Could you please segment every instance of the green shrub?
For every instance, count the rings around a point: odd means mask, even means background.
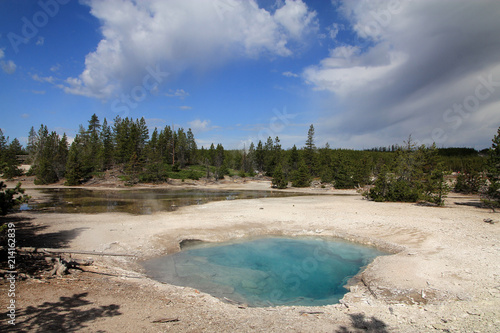
[[[15,188],[11,189],[7,189],[7,187],[4,183],[0,181],[0,216],[5,215],[11,211],[14,207],[28,201],[30,197],[24,194],[24,189],[21,188],[21,183],[18,183]]]
[[[272,182],[272,186],[279,189],[283,189],[287,188],[288,183],[283,172],[281,164],[280,164],[278,165],[277,165],[273,174]]]

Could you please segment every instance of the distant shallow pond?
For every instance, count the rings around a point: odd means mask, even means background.
[[[116,190],[94,190],[70,188],[66,189],[45,189],[39,190],[49,198],[44,203],[31,203],[22,206],[20,210],[34,210],[42,212],[75,213],[94,213],[123,212],[138,215],[145,215],[161,211],[171,211],[183,206],[204,204],[213,201],[275,197],[282,197],[302,195],[306,194],[289,193],[278,191],[263,191],[213,190],[187,189],[180,190],[160,189]]]
[[[348,290],[343,286],[378,256],[387,254],[376,249],[344,241],[321,238],[297,238],[272,237],[250,240],[215,244],[211,243],[199,244],[177,253],[149,260],[142,264],[150,278],[180,286],[189,286],[223,299],[246,304],[253,307],[288,305],[319,306],[337,303]]]

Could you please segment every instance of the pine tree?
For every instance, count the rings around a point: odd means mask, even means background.
[[[0,128],[0,166],[4,163],[5,155],[7,151],[7,139],[4,135],[2,130]]]
[[[308,168],[302,159],[299,163],[299,166],[297,172],[296,172],[292,181],[292,186],[295,187],[308,187],[310,184],[310,176]]]
[[[177,132],[176,149],[175,148],[176,154],[176,159],[180,167],[180,168],[184,168],[187,162],[187,157],[189,153],[189,149],[188,144],[187,137],[183,129],[184,128],[179,128]]]
[[[21,187],[21,182],[18,183],[15,188],[11,189],[7,189],[5,183],[0,181],[0,216],[3,216],[11,212],[14,207],[20,204],[28,201],[30,197],[26,195],[23,195],[24,191]]]
[[[275,169],[272,180],[272,186],[279,189],[283,189],[287,188],[288,183],[283,172],[282,164],[278,164]]]
[[[273,139],[269,136],[263,148],[264,156],[264,170],[263,170],[266,174],[268,176],[272,176],[273,171],[275,166],[274,161],[274,153],[273,148],[274,146]]]
[[[316,154],[315,138],[314,140],[315,130],[313,124],[311,124],[309,129],[308,132],[304,150],[305,155],[304,156],[305,160],[311,174],[316,174],[316,159],[315,152]]]
[[[442,163],[440,162],[435,145],[428,147],[421,146],[417,148],[410,137],[403,147],[399,147],[395,155],[393,173],[388,171],[387,165],[384,165],[375,183],[375,187],[368,192],[366,196],[376,201],[390,201],[413,202],[421,200],[428,201],[440,205],[444,205],[444,200],[449,190],[445,177],[446,172]]]
[[[492,145],[489,151],[488,166],[488,170],[487,174],[490,184],[485,194],[485,198],[483,200],[493,211],[500,206],[500,127],[499,127],[496,134],[492,140]]]
[[[69,147],[66,134],[64,133],[63,132],[63,136],[60,140],[58,144],[56,155],[54,157],[54,170],[59,180],[66,176],[65,175],[66,167],[68,152],[68,147]]]
[[[56,133],[52,131],[51,135],[47,136],[44,141],[43,148],[39,159],[37,163],[35,176],[36,174],[35,184],[45,185],[46,184],[50,184],[58,181],[57,173],[54,168],[53,158],[56,154],[59,139]]]
[[[20,164],[17,158],[17,155],[21,155],[23,152],[22,147],[16,137],[4,150],[0,155],[2,155],[0,158],[0,173],[4,172],[3,173],[3,177],[7,179],[12,179],[16,177],[21,176],[24,172],[19,168]],[[2,135],[0,132],[0,136]]]
[[[298,170],[298,166],[300,158],[298,150],[296,146],[297,145],[294,145],[291,150],[289,156],[289,162],[290,168],[294,171]]]
[[[103,170],[107,170],[111,168],[113,163],[113,141],[111,129],[108,125],[106,118],[104,118],[100,135],[100,140],[102,143],[101,157],[100,158],[102,162]]]
[[[28,159],[27,163],[32,164],[36,158],[37,148],[38,142],[39,140],[38,135],[34,128],[35,127],[31,127],[29,134],[28,139],[26,150],[28,154]]]
[[[32,165],[32,171],[35,176],[35,184],[50,184],[58,181],[59,179],[54,166],[54,160],[57,155],[60,139],[56,132],[52,132],[49,134],[47,126],[41,125],[38,134],[38,142],[36,145],[36,150],[35,159]]]
[[[127,162],[126,171],[125,169],[128,179],[127,184],[129,185],[133,185],[137,183],[139,179],[138,180],[138,176],[141,171],[141,164],[138,157],[136,153],[134,152],[131,157],[128,163]]]
[[[138,133],[137,139],[137,143],[135,145],[136,149],[135,152],[136,152],[138,156],[140,156],[149,138],[149,131],[145,120],[142,116],[140,120],[136,120],[137,133]]]
[[[428,201],[440,206],[444,206],[444,200],[450,190],[450,188],[445,178],[446,172],[444,171],[444,167],[443,163],[438,163],[430,172],[426,186],[424,198]]]
[[[146,146],[145,151],[145,171],[141,177],[142,181],[158,183],[166,180],[166,175],[161,158],[159,147],[159,135],[157,129],[155,128],[151,136],[150,140]]]
[[[247,156],[246,157],[246,162],[244,168],[245,168],[244,171],[248,173],[252,176],[254,175],[255,165],[255,147],[253,142],[251,142],[249,147]]]
[[[219,143],[217,146],[216,150],[215,163],[215,176],[216,180],[223,179],[224,175],[228,173],[225,163],[225,152],[223,146]]]
[[[66,180],[65,185],[70,186],[79,185],[82,181],[84,177],[84,173],[81,167],[81,162],[79,159],[81,148],[80,139],[77,135],[74,140],[69,149],[67,159],[66,168],[66,172],[65,176]]]
[[[78,158],[80,163],[80,168],[83,174],[83,178],[86,179],[90,178],[92,173],[95,169],[96,164],[95,151],[96,147],[91,144],[91,136],[90,132],[85,129],[81,124],[79,127],[79,132],[75,138],[75,140],[77,136],[79,139],[79,154]]]
[[[337,155],[336,160],[334,163],[334,170],[333,174],[334,181],[334,185],[336,189],[346,189],[353,188],[357,185],[354,180],[354,172],[352,164],[349,158],[345,154],[340,151]]]
[[[265,155],[263,145],[261,140],[258,141],[257,147],[255,151],[255,161],[257,169],[259,172],[263,172],[264,171]]]
[[[384,164],[381,168],[380,173],[379,173],[374,185],[375,185],[371,190],[364,195],[373,200],[378,202],[385,201],[388,196],[389,187],[391,182],[392,182],[389,178],[389,173],[387,165]]]
[[[210,165],[215,166],[217,153],[215,147],[213,143],[212,143],[207,153],[207,157]]]
[[[101,138],[101,125],[99,120],[96,114],[93,114],[89,122],[88,129],[86,135],[87,135],[86,152],[89,157],[89,173],[97,172],[103,170],[103,150]]]
[[[315,130],[313,124],[311,124],[309,129],[308,131],[306,143],[305,147],[307,151],[312,152],[316,149],[314,136],[315,134]]]

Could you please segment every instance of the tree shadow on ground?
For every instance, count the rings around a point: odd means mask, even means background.
[[[466,202],[454,202],[455,205],[464,206],[469,206],[477,208],[490,208],[482,202],[480,201],[468,201]]]
[[[350,314],[351,320],[351,326],[347,327],[343,326],[335,332],[338,333],[363,333],[367,332],[372,333],[389,333],[387,330],[388,325],[372,316],[370,319],[365,318],[365,315],[361,313],[358,314]]]
[[[69,246],[70,241],[77,237],[85,228],[78,228],[67,230],[63,230],[56,232],[43,232],[49,227],[45,226],[36,225],[32,222],[35,218],[23,216],[6,216],[0,218],[0,225],[14,223],[15,239],[15,247],[52,248],[64,248]],[[36,275],[44,271],[50,270],[52,265],[47,263],[44,259],[44,255],[39,253],[28,253],[16,252],[15,267],[18,272],[30,275]],[[8,248],[5,246],[0,251],[0,270],[9,270],[8,257]],[[7,232],[0,233],[0,244],[7,245]]]
[[[46,233],[42,232],[49,227],[32,224],[34,219],[35,218],[22,216],[7,216],[0,218],[0,225],[7,223],[14,223],[15,227],[15,233],[16,247],[56,248],[63,248],[68,246],[70,241],[77,237],[82,231],[89,228],[77,228],[69,230],[63,230],[56,232]]]
[[[122,314],[119,310],[120,306],[115,304],[90,308],[93,303],[85,299],[89,293],[82,293],[67,297],[60,297],[59,302],[46,302],[37,306],[29,306],[25,309],[21,310],[17,309],[15,326],[8,323],[7,311],[0,314],[3,319],[0,323],[0,331],[5,332],[9,331],[20,332],[75,332],[87,327],[86,323],[91,322],[99,318],[117,316]]]

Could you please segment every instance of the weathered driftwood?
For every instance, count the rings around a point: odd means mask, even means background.
[[[151,323],[163,323],[178,322],[180,321],[179,318],[166,318],[162,319],[155,320]]]
[[[60,258],[54,258],[56,259],[50,258],[51,260],[54,264],[54,266],[50,273],[50,275],[64,276],[63,275],[67,273],[68,267],[68,262]],[[49,262],[47,259],[46,257],[47,262]]]
[[[54,254],[58,253],[65,254],[79,254],[88,255],[111,256],[121,256],[134,257],[136,256],[131,254],[115,253],[98,252],[92,251],[84,251],[65,249],[42,248],[28,247],[18,247],[15,252],[24,253],[37,253]],[[0,247],[0,250],[4,250],[4,247]]]
[[[302,315],[307,314],[315,315],[313,314],[324,314],[324,312],[318,311],[300,311],[298,312]]]

